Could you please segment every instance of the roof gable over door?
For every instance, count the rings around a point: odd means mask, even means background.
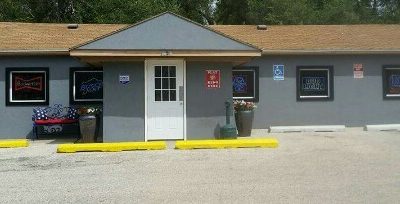
[[[89,42],[75,48],[75,50],[154,50],[190,50],[229,51],[245,51],[260,52],[259,49],[249,44],[236,40],[216,31],[210,29],[169,12],[167,12],[134,25],[125,28]]]

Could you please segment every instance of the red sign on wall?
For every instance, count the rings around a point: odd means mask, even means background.
[[[206,70],[205,73],[205,84],[206,88],[211,89],[221,88],[220,87],[220,70]]]
[[[359,79],[364,78],[364,73],[363,64],[353,64],[353,68],[354,78]]]

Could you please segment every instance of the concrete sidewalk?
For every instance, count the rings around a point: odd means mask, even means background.
[[[268,137],[276,137],[280,142],[280,147],[276,149],[238,149],[194,150],[184,151],[171,149],[156,151],[136,151],[132,152],[59,154],[55,153],[57,144],[50,140],[32,141],[29,148],[15,149],[0,149],[0,203],[210,203],[397,203],[400,199],[400,132],[365,132],[360,129],[346,129],[346,132],[326,133],[287,133],[261,134]]]

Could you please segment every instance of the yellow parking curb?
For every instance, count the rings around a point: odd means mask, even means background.
[[[11,140],[11,139],[9,140],[0,140],[0,148],[11,148],[24,147],[28,147],[29,145],[28,140],[24,139],[17,139]]]
[[[162,141],[158,141],[154,142],[128,142],[106,143],[97,143],[75,144],[62,144],[58,146],[57,151],[59,153],[65,153],[86,152],[100,151],[103,152],[118,152],[122,151],[145,150],[161,150],[166,149],[166,143]]]
[[[253,139],[243,139],[221,140],[197,140],[181,141],[177,141],[176,144],[175,148],[178,149],[212,149],[233,148],[253,148],[257,147],[264,148],[274,148],[278,147],[279,143],[277,139],[273,138],[261,138],[257,139],[255,138]]]

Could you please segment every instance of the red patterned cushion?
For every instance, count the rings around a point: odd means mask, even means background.
[[[78,120],[74,119],[49,119],[47,120],[34,120],[35,124],[39,125],[54,124],[69,124],[78,122]]]

